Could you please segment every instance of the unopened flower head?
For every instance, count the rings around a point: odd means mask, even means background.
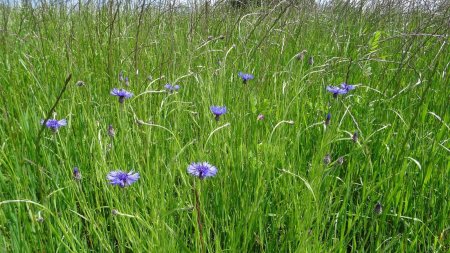
[[[171,93],[179,90],[180,86],[178,85],[173,85],[169,83],[168,83],[163,87],[165,88],[167,92]]]
[[[381,203],[379,202],[378,201],[374,208],[374,212],[378,215],[382,214],[383,210],[383,207]]]
[[[85,85],[85,82],[81,80],[80,80],[76,82],[76,85],[80,87]]]
[[[215,119],[218,121],[221,115],[225,114],[227,112],[227,108],[224,106],[211,106],[210,108],[211,112],[215,115]]]
[[[126,86],[129,86],[130,82],[129,84],[129,78],[127,77],[125,77],[124,81]]]
[[[111,95],[119,97],[119,102],[122,103],[124,102],[124,100],[129,98],[133,96],[133,94],[123,89],[119,89],[115,88],[110,92]]]
[[[44,222],[44,219],[41,214],[41,211],[38,211],[38,213],[36,219],[37,222],[42,223]]]
[[[137,181],[140,177],[139,173],[134,173],[133,171],[127,172],[129,173],[119,170],[115,171],[112,171],[108,173],[107,178],[109,180],[112,185],[117,185],[123,188],[124,187],[128,186]]]
[[[303,61],[305,56],[305,52],[306,54],[307,50],[302,50],[302,51],[295,55],[295,58],[299,61]]]
[[[337,159],[337,163],[340,165],[342,165],[344,162],[345,161],[343,156],[342,156]]]
[[[327,165],[331,163],[331,155],[330,154],[326,154],[323,160],[324,164]]]
[[[254,79],[254,76],[252,74],[240,72],[238,74],[241,79],[242,79],[244,84],[246,84],[248,80],[250,80]]]
[[[123,82],[124,80],[124,78],[123,71],[120,71],[118,77],[120,82]]]
[[[328,113],[325,120],[325,126],[328,126],[330,123],[331,119],[331,115],[332,114]]]
[[[357,142],[358,140],[358,133],[356,130],[352,136],[352,138],[353,142]]]
[[[108,128],[108,134],[112,139],[115,135],[115,130],[112,125],[109,125]]]
[[[187,171],[190,175],[203,179],[207,177],[214,177],[217,173],[217,168],[214,166],[206,162],[200,162],[196,163],[192,163],[188,166]]]
[[[308,60],[308,64],[311,65],[315,64],[314,63],[314,57],[312,56],[310,56]]]
[[[41,125],[44,125],[44,121],[46,127],[50,129],[54,132],[56,132],[60,127],[65,126],[67,125],[67,121],[64,119],[59,120],[53,119],[49,119],[45,122],[45,121],[46,120],[41,120]]]
[[[74,167],[73,170],[73,175],[74,179],[79,181],[80,180],[82,179],[82,176],[80,171],[78,167]]]

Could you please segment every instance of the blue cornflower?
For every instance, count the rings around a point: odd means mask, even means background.
[[[167,83],[164,87],[167,91],[171,93],[175,91],[178,91],[180,87],[179,85],[173,85],[169,83]]]
[[[216,175],[217,173],[217,168],[214,166],[206,162],[200,162],[196,163],[192,163],[188,166],[187,171],[187,172],[193,176],[203,179],[207,177],[212,177]]]
[[[354,90],[355,88],[355,86],[354,85],[350,85],[344,82],[344,83],[341,84],[341,87],[342,89],[347,91],[347,92],[351,90]]]
[[[133,173],[133,170],[128,173],[118,170],[116,171],[112,171],[108,173],[107,178],[113,186],[114,185],[118,185],[123,188],[124,187],[128,186],[137,181],[140,177],[139,173]]]
[[[220,116],[226,113],[227,111],[227,109],[224,105],[223,107],[219,106],[211,106],[210,108],[211,112],[215,115],[215,119],[218,121]]]
[[[74,167],[73,170],[73,175],[74,179],[79,181],[80,179],[81,181],[82,177],[81,172],[80,172],[78,167]]]
[[[119,89],[115,88],[109,93],[114,96],[118,96],[119,98],[119,102],[122,103],[124,102],[124,100],[129,98],[133,96],[133,93],[131,93],[123,89]]]
[[[246,84],[248,80],[250,80],[254,79],[254,76],[251,74],[240,72],[238,73],[239,77],[243,78],[242,79],[244,84]]]
[[[337,98],[337,96],[341,94],[342,95],[348,93],[348,90],[340,88],[341,87],[331,86],[327,86],[326,90],[332,93],[333,93],[333,97],[336,98]]]
[[[64,119],[59,120],[59,121],[55,119],[48,119],[46,123],[45,121],[45,126],[50,129],[54,132],[56,132],[60,127],[65,126],[67,125],[67,121]],[[43,125],[45,120],[41,120],[41,125]]]

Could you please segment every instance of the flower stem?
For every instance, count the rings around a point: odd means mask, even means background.
[[[205,251],[205,247],[203,239],[203,229],[201,221],[200,201],[199,195],[196,187],[194,182],[194,188],[193,188],[195,195],[195,206],[197,214],[197,223],[199,231],[199,235],[202,251],[200,252],[204,253]]]

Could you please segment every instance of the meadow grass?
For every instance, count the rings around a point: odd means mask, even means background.
[[[449,23],[450,9],[445,3],[431,11],[415,8],[406,10],[383,4],[367,9],[343,2],[322,8],[290,2],[234,9],[226,5],[198,6],[190,11],[172,6],[134,5],[129,2],[109,3],[98,8],[93,4],[76,5],[46,4],[39,7],[0,5],[0,252],[202,252],[193,187],[199,191],[203,238],[207,252],[450,252],[450,205],[449,201],[450,163]],[[106,179],[107,172],[119,169],[140,172],[141,179],[127,188],[113,187]],[[188,164],[205,160],[219,168],[216,177],[199,180],[186,173]],[[356,89],[335,99],[326,89],[327,85],[338,85],[343,82],[356,85]],[[53,133],[39,124],[46,117],[67,119],[68,125]],[[124,88],[135,94],[122,104],[109,92],[114,88]],[[216,122],[210,111],[211,105],[226,106],[229,111]],[[180,84],[178,92],[164,92],[165,83]],[[254,74],[255,78],[243,84],[238,71]],[[118,80],[120,70],[131,80],[128,87]],[[80,169],[82,180],[75,180],[72,174],[74,166]],[[109,124],[115,128],[115,137],[108,136]],[[323,125],[327,112],[331,114],[330,125]],[[298,60],[296,54],[306,49],[305,58]],[[328,153],[332,163],[323,163]],[[383,211],[374,210],[378,202]],[[356,130],[359,139],[351,140]],[[312,55],[315,63],[307,63]]]

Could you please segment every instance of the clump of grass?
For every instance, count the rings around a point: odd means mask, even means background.
[[[342,1],[319,5],[281,1],[249,4],[236,9],[227,4],[199,5],[186,8],[167,3],[159,4],[110,1],[106,4],[81,3],[74,6],[44,2],[39,4],[0,4],[0,200],[0,248],[14,252],[56,251],[217,252],[327,252],[346,251],[447,252],[450,246],[448,189],[449,167],[448,59],[449,7],[444,0],[424,7],[414,3],[381,1],[372,5]],[[194,199],[185,164],[205,158],[220,169],[220,176],[201,185],[201,192]],[[125,192],[108,185],[107,172],[117,168],[134,168],[142,178]],[[45,131],[41,119],[66,119],[67,126],[57,131]],[[227,115],[212,116],[210,105],[226,105]],[[134,96],[124,94],[125,90],[133,92]]]

